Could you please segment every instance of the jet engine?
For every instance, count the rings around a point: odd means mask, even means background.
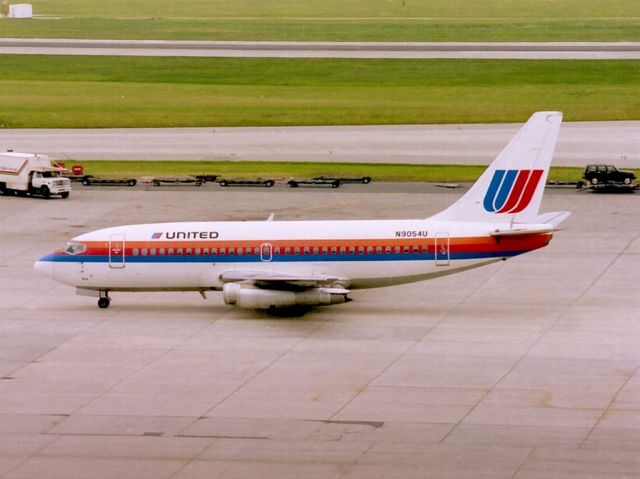
[[[225,304],[232,305],[248,309],[265,309],[284,308],[301,305],[312,306],[338,304],[350,301],[346,294],[350,291],[343,288],[335,288],[317,287],[299,291],[264,289],[251,285],[235,283],[228,283],[223,286],[223,297]]]

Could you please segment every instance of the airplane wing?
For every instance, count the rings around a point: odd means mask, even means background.
[[[342,278],[329,276],[302,276],[283,273],[243,270],[227,270],[220,275],[221,282],[226,283],[237,283],[252,284],[260,288],[271,289],[296,289],[301,290],[313,288],[329,288],[333,294],[346,294],[350,292],[342,287],[350,282],[346,278]]]

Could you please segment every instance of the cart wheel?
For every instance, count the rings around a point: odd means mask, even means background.
[[[367,184],[371,182],[371,177],[367,176],[365,176],[364,178],[363,176],[362,182],[363,184]]]
[[[131,178],[128,182],[128,185],[132,187],[136,185],[137,181],[138,180],[132,179]]]
[[[82,181],[82,184],[85,186],[89,186],[91,183],[89,179],[88,178],[84,178]]]
[[[160,182],[158,181],[154,181],[154,186],[158,187],[160,186]]]
[[[200,187],[202,185],[202,181],[198,180],[195,182],[195,186],[198,187]]]
[[[338,181],[334,181],[336,182],[333,182],[331,186],[333,187],[331,188],[336,188],[340,187],[341,183]]]
[[[227,181],[223,180],[222,179],[219,183],[221,187],[226,187],[228,185]]]
[[[269,188],[274,186],[275,182],[272,180],[268,180],[265,182],[265,186]]]
[[[289,186],[292,188],[298,187],[298,183],[295,181],[292,180],[288,182]]]

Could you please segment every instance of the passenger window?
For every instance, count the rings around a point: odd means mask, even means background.
[[[196,248],[195,251],[195,255],[201,255],[201,250],[200,248]]]
[[[399,246],[395,246],[394,248],[394,252],[397,254],[401,252],[401,247]]]
[[[290,255],[291,253],[291,248],[289,247],[285,247],[285,253],[286,255]]]
[[[279,247],[275,247],[274,249],[274,253],[278,255],[281,254],[281,248]]]
[[[376,249],[376,253],[382,253],[382,248],[381,246],[377,246]]]
[[[211,254],[213,255],[217,255],[218,253],[218,249],[216,248],[211,248]]]
[[[426,253],[428,252],[428,248],[427,245],[422,245],[422,253]]]
[[[168,250],[168,254],[170,255],[174,255],[174,250],[173,248],[169,248]]]
[[[390,252],[391,254],[391,248],[390,246],[386,246],[385,249],[385,253],[389,254]]]
[[[209,255],[209,248],[204,248],[203,250],[203,254],[205,255]]]
[[[373,248],[374,247],[370,246],[368,247],[367,248],[367,253],[371,253],[373,252]]]
[[[363,254],[364,252],[364,248],[365,247],[362,246],[358,247],[358,252],[359,254]]]
[[[177,255],[183,255],[183,248],[177,248]]]
[[[337,252],[337,247],[333,246],[331,248],[331,252],[332,254],[336,254]]]
[[[318,247],[314,247],[313,249],[313,253],[315,254],[319,254],[319,249]]]
[[[143,248],[142,250],[142,254],[143,256],[147,256],[148,252],[147,248]]]
[[[410,247],[407,245],[405,245],[403,249],[404,254],[405,253],[409,253],[410,251]]]
[[[160,255],[165,255],[166,253],[166,252],[165,248],[160,248],[159,253],[160,251]]]
[[[349,253],[351,254],[355,254],[355,247],[351,246],[350,248],[349,246]]]
[[[294,253],[296,254],[300,254],[300,247],[295,247],[294,249]]]
[[[309,254],[310,252],[310,251],[309,247],[304,247],[304,254]]]
[[[220,255],[226,255],[226,248],[220,248],[219,251]]]
[[[134,248],[132,251],[133,256],[138,256],[139,254],[139,250],[138,248]]]
[[[418,253],[419,251],[419,246],[415,245],[413,247],[413,253]]]
[[[346,248],[347,247],[343,246],[341,247],[340,248],[340,253],[342,254],[346,253]]]
[[[235,255],[235,248],[229,248],[228,253],[230,255]]]
[[[192,248],[186,248],[186,253],[187,255],[191,255],[192,253]]]
[[[328,252],[328,248],[325,246],[323,246],[322,249],[322,254],[327,254]]]
[[[155,256],[157,252],[156,248],[151,248],[150,253],[153,256]]]

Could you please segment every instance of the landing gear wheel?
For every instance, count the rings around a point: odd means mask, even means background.
[[[110,298],[106,297],[100,297],[98,301],[98,307],[102,309],[105,309],[109,307],[110,303]]]

